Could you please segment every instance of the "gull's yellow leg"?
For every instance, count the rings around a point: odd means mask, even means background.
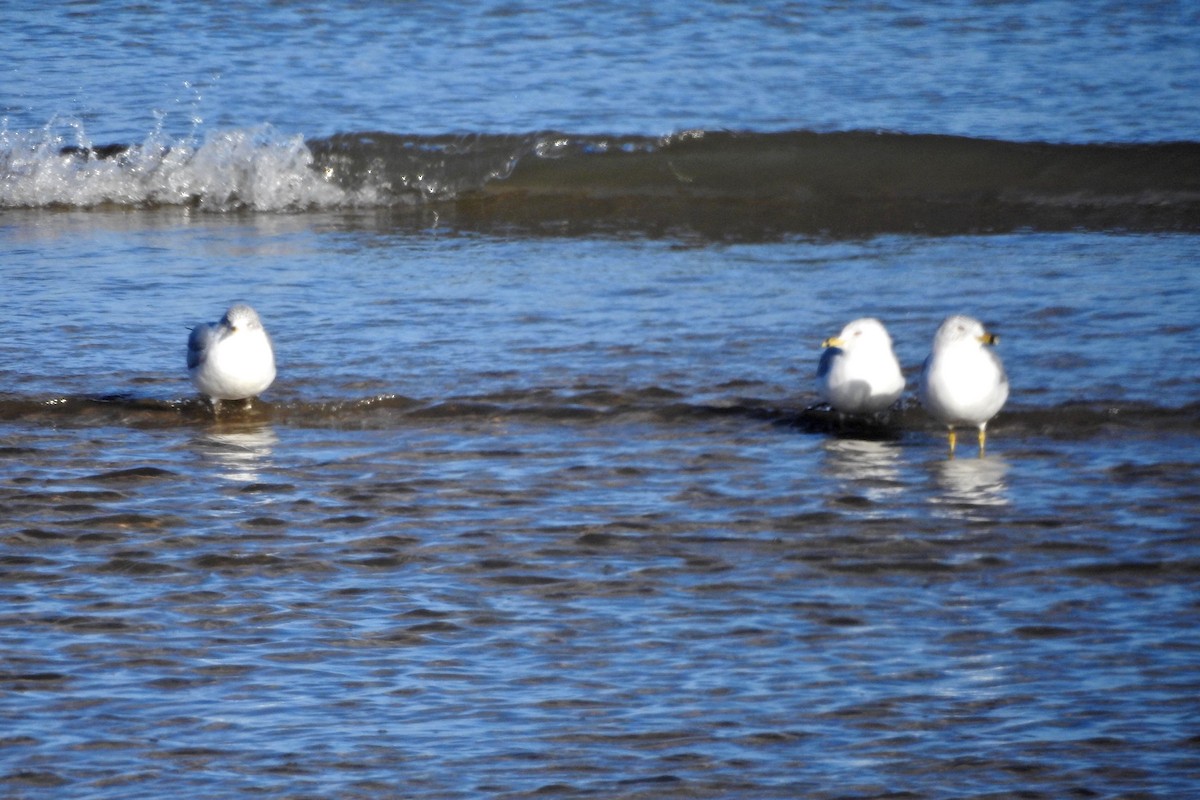
[[[979,426],[978,440],[979,446],[979,456],[983,458],[986,444],[986,423]]]
[[[949,441],[950,455],[953,456],[955,451],[956,443],[956,432],[954,428],[950,426],[949,431]]]

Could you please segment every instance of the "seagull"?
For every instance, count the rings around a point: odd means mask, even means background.
[[[267,389],[274,380],[276,373],[272,344],[256,311],[247,304],[238,303],[231,306],[217,323],[201,323],[192,329],[188,341],[187,364],[191,381],[200,392],[211,399],[216,410],[222,400],[249,400]]]
[[[892,348],[892,341],[884,325],[875,318],[861,318],[848,323],[838,336],[828,338],[822,342],[823,351],[818,367],[817,376],[818,390],[823,400],[841,414],[875,414],[888,408],[900,397],[906,383]]]
[[[936,332],[930,354],[924,362],[920,379],[920,396],[922,404],[929,414],[949,428],[950,451],[953,456],[956,442],[955,425],[975,425],[978,429],[979,455],[984,455],[987,422],[995,416],[1004,405],[1009,393],[1009,383],[1001,359],[984,346],[998,343],[998,337],[986,331],[982,323],[968,316],[956,315],[947,318]]]

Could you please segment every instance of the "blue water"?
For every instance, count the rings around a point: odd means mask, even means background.
[[[558,129],[577,132],[662,134],[685,129],[814,130],[881,129],[1048,141],[1147,141],[1193,139],[1200,128],[1200,100],[1192,89],[1200,67],[1200,11],[1186,3],[1112,4],[1088,11],[1071,2],[821,4],[762,3],[750,8],[734,3],[610,3],[601,8],[575,3],[329,3],[317,8],[301,4],[165,3],[148,6],[101,1],[54,8],[31,2],[11,5],[0,112],[11,130],[36,129],[57,118],[78,120],[93,141],[141,139],[160,122],[174,134],[269,123],[286,132],[318,137],[341,131],[378,130],[407,133],[494,132]]]
[[[190,191],[247,171],[265,194],[287,194],[307,138],[373,130],[402,134],[560,131],[659,135],[693,128],[762,131],[879,129],[1059,143],[1193,141],[1200,126],[1200,13],[1183,3],[1083,10],[1071,3],[806,5],[676,4],[131,4],[100,2],[9,8],[0,94],[4,155],[34,144],[38,180],[2,173],[33,201],[0,213],[0,711],[0,794],[10,797],[736,797],[1188,797],[1200,772],[1197,737],[1200,324],[1200,238],[1190,232],[1105,230],[718,238],[640,228],[478,230],[431,213],[419,227],[377,208],[232,212],[134,197],[93,206],[105,162],[86,178],[56,167],[60,145],[161,142],[168,158],[208,140],[233,155],[184,166]],[[999,335],[1013,397],[991,425],[988,456],[947,458],[945,435],[908,396],[887,427],[862,429],[813,410],[820,341],[863,313],[885,320],[912,378],[942,317],[961,310],[981,316]],[[275,342],[280,377],[251,411],[214,418],[185,378],[186,330],[240,299],[254,303]],[[267,131],[273,147],[244,154],[236,145]]]

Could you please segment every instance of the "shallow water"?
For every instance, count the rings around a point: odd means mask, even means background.
[[[1159,316],[1186,311],[1192,238],[1071,235],[688,247],[646,240],[520,240],[432,233],[414,238],[333,218],[178,219],[30,213],[18,228],[39,254],[19,280],[3,360],[24,372],[3,408],[5,716],[23,721],[4,741],[5,784],[16,797],[78,791],[98,796],[170,791],[336,796],[602,795],[607,796],[865,796],[899,790],[935,797],[1004,791],[1180,794],[1194,765],[1197,523],[1196,331]],[[880,430],[847,426],[811,407],[818,342],[848,316],[851,284],[875,299],[907,368],[916,366],[952,285],[961,304],[986,299],[1014,385],[1013,400],[993,425],[989,456],[946,459],[944,436],[914,407]],[[242,269],[278,349],[282,377],[256,408],[212,419],[182,375],[185,329],[199,307],[219,314],[228,263]],[[1093,265],[1085,296],[1070,277],[1081,260]],[[1127,360],[1111,341],[1151,342]],[[1135,273],[1138,301],[1114,294]]]
[[[139,431],[91,428],[92,452],[71,452],[60,437],[7,437],[23,453],[3,500],[22,528],[4,537],[9,708],[26,721],[4,749],[22,765],[7,777],[15,792],[69,786],[88,791],[314,792],[328,796],[395,790],[414,796],[550,792],[672,796],[873,793],[910,786],[920,794],[969,794],[1005,786],[1011,790],[1182,793],[1194,745],[1185,734],[1194,709],[1195,464],[1170,471],[1122,464],[1085,478],[1061,443],[1025,444],[982,459],[944,460],[929,447],[819,437],[727,419],[700,424],[594,423],[446,422],[384,432],[307,430],[247,422]],[[1097,512],[1090,499],[1127,486],[1124,507]],[[1055,472],[1071,474],[1084,490],[1045,486]]]
[[[141,8],[106,2],[15,14],[0,146],[0,197],[30,196],[0,209],[0,618],[0,793],[12,798],[164,796],[369,797],[1183,797],[1195,791],[1200,537],[1199,239],[1187,224],[1187,189],[1096,206],[1094,196],[1061,201],[1078,226],[1041,207],[1003,227],[957,222],[945,236],[920,227],[949,213],[899,215],[884,182],[845,229],[779,225],[800,203],[756,216],[760,198],[690,197],[656,216],[654,188],[613,218],[575,197],[478,221],[466,204],[244,203],[246,190],[311,199],[332,189],[305,158],[313,139],[375,129],[403,136],[543,130],[652,136],[689,127],[758,131],[886,129],[1036,142],[1153,142],[1190,137],[1200,114],[1193,95],[1195,14],[1120,8],[1081,18],[1071,4],[884,4],[870,10],[629,5],[604,16],[576,7],[487,6],[479,16],[417,3],[391,16],[378,6]],[[863,425],[814,406],[819,343],[860,314],[883,318],[912,379],[942,317],[973,312],[997,332],[1013,389],[981,459],[963,435],[956,458],[909,393],[885,423]],[[256,306],[275,342],[280,378],[251,408],[213,412],[193,392],[183,368],[187,330],[240,299]],[[182,156],[157,184],[138,172],[149,160],[83,160],[58,148],[131,142],[148,158]],[[168,201],[153,193],[184,175],[186,192],[238,202]],[[520,171],[485,181],[483,193],[519,186]],[[137,191],[94,203],[97,184]],[[579,194],[603,195],[603,169]]]

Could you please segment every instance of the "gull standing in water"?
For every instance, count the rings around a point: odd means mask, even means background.
[[[193,328],[188,341],[187,364],[191,381],[200,392],[211,399],[216,410],[221,400],[243,400],[248,402],[270,386],[276,375],[273,348],[269,337],[254,309],[242,302],[231,306],[217,323],[201,323]]]
[[[822,399],[838,412],[843,414],[870,415],[886,410],[900,397],[906,383],[892,348],[892,341],[884,325],[875,318],[861,318],[848,323],[838,336],[826,339],[821,345],[825,348],[819,363],[817,375],[818,390]]]
[[[998,338],[985,330],[981,322],[968,316],[956,315],[946,319],[935,334],[931,352],[924,363],[920,379],[920,399],[927,412],[949,428],[950,451],[953,456],[956,442],[955,425],[972,425],[978,428],[979,455],[983,456],[986,440],[986,424],[1002,408],[1009,394],[1009,383],[1002,362],[996,354],[984,346],[997,344]]]

